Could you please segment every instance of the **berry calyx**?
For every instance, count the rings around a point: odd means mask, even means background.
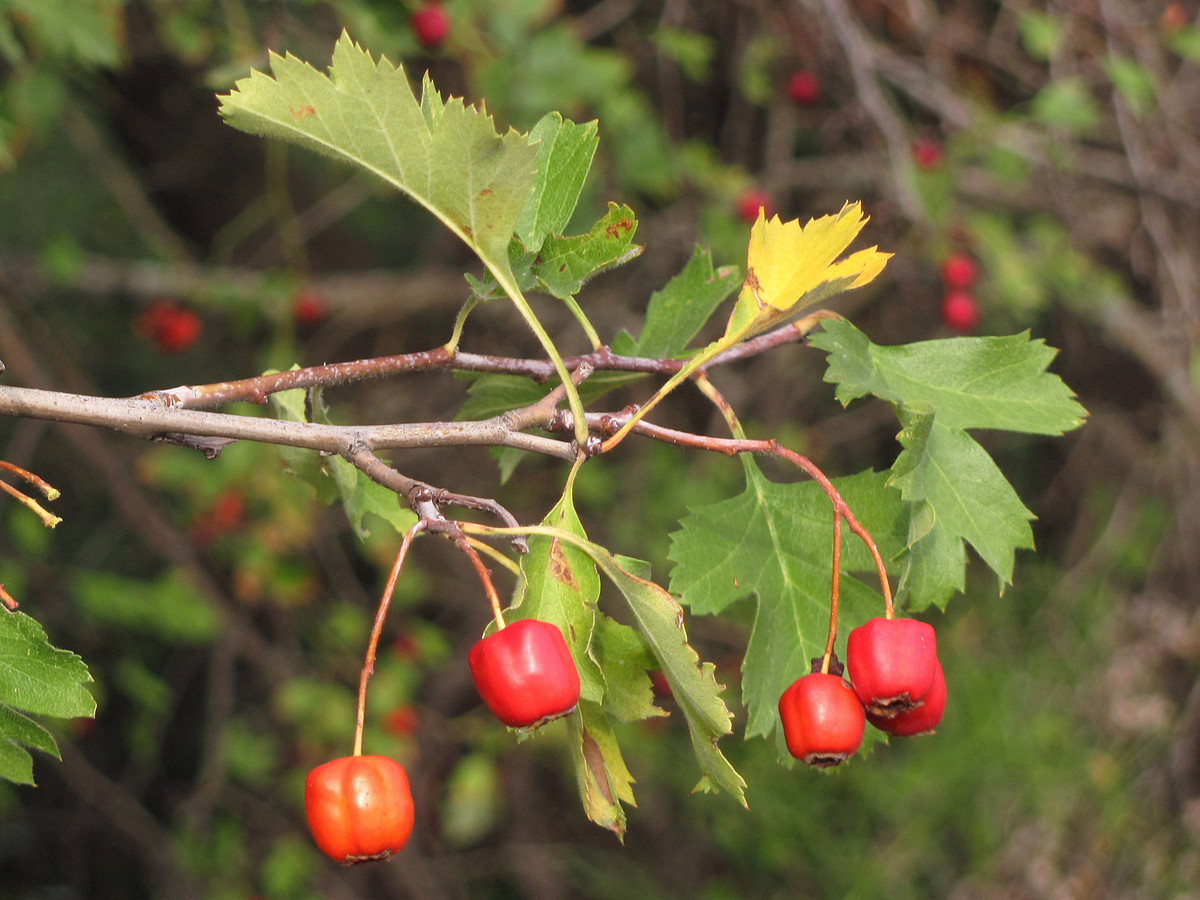
[[[505,724],[515,728],[535,727],[568,713],[577,705],[580,695],[580,679],[568,646],[560,629],[552,623],[534,619],[522,619],[513,622],[478,641],[469,652],[468,663],[477,691],[490,710]]]
[[[851,631],[847,641],[846,666],[854,690],[867,712],[878,716],[891,717],[920,706],[932,688],[938,663],[934,628],[926,623],[910,618],[874,618]]]
[[[820,81],[816,74],[809,70],[796,70],[789,78],[787,84],[787,95],[798,106],[807,107],[815,105],[820,97]]]
[[[790,754],[808,765],[823,768],[840,764],[854,754],[861,744],[866,722],[863,708],[853,688],[837,675],[817,672],[800,677],[782,693],[778,705],[786,744]]]
[[[973,294],[964,290],[955,290],[947,293],[943,298],[940,312],[943,323],[949,329],[957,334],[971,334],[978,326],[981,316],[978,303]]]
[[[411,834],[414,818],[414,809],[407,773],[401,765],[388,757],[373,755],[360,755],[335,759],[314,768],[305,779],[305,814],[314,840],[323,853],[340,863],[349,864],[389,858],[403,847]]]
[[[949,290],[965,290],[973,287],[978,277],[979,270],[976,261],[968,254],[961,252],[952,252],[942,262],[939,269],[943,285]]]
[[[439,47],[448,35],[450,25],[448,15],[442,7],[435,3],[429,3],[413,11],[410,20],[410,24],[414,34],[420,44],[427,50],[433,50]]]
[[[774,213],[773,204],[770,197],[763,191],[758,189],[750,189],[740,196],[736,205],[736,214],[739,219],[747,224],[754,224],[757,220],[761,211],[765,218],[770,218]]]
[[[944,713],[947,697],[947,689],[942,667],[940,661],[936,667],[934,682],[920,706],[890,717],[878,715],[871,712],[866,713],[867,720],[877,728],[891,735],[905,737],[931,733],[940,722]]]

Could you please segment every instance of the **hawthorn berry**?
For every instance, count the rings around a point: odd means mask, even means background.
[[[934,628],[926,623],[910,618],[874,618],[850,632],[847,642],[846,665],[854,690],[867,712],[882,716],[892,716],[920,706],[932,688],[938,663]]]
[[[218,538],[237,532],[244,523],[246,512],[246,497],[238,487],[228,487],[220,492],[195,520],[188,531],[190,537],[197,545],[207,545]]]
[[[933,171],[939,168],[944,160],[944,149],[939,142],[930,138],[919,138],[913,142],[911,149],[915,166],[924,171]]]
[[[870,712],[865,713],[867,720],[877,728],[891,735],[905,737],[931,733],[941,721],[947,700],[947,689],[943,670],[940,661],[936,667],[933,684],[920,706],[890,717]]]
[[[786,744],[790,754],[808,765],[823,768],[839,764],[854,754],[861,744],[866,721],[862,705],[853,688],[837,675],[817,672],[802,676],[782,693],[778,705]]]
[[[478,641],[469,652],[468,663],[478,693],[492,712],[505,724],[517,728],[536,726],[570,712],[578,703],[581,685],[577,669],[561,630],[555,624],[535,619],[522,619],[513,622]]]
[[[431,2],[420,7],[413,12],[410,18],[410,24],[415,36],[420,44],[427,50],[433,50],[439,47],[448,35],[450,25],[448,16],[445,10],[435,2]]]
[[[801,69],[792,73],[787,82],[787,95],[796,105],[805,107],[812,106],[819,100],[821,87],[818,76],[813,71]]]
[[[384,728],[391,734],[398,737],[404,737],[412,735],[416,730],[418,722],[418,717],[415,709],[408,705],[401,705],[392,709],[384,719]]]
[[[154,342],[161,352],[169,354],[181,353],[191,347],[199,337],[203,328],[203,322],[195,311],[183,307],[171,300],[160,299],[153,302],[136,317],[134,324],[135,331]]]
[[[313,328],[320,324],[328,314],[323,297],[315,290],[308,287],[299,291],[293,299],[292,315],[296,324],[302,328]]]
[[[946,327],[957,334],[969,334],[975,331],[979,323],[981,315],[977,300],[971,292],[964,290],[948,291],[943,298],[940,311],[942,321]]]
[[[750,189],[740,196],[736,205],[736,214],[739,219],[748,224],[754,224],[757,220],[761,211],[765,218],[770,218],[774,213],[773,204],[770,197],[763,191],[756,189]]]
[[[318,847],[328,856],[338,862],[348,864],[389,858],[405,845],[413,829],[414,809],[407,773],[401,765],[388,757],[376,755],[358,755],[335,759],[316,767],[308,774],[305,784],[305,810],[309,828]]]
[[[943,284],[947,290],[966,290],[973,287],[978,277],[979,271],[976,261],[969,255],[959,250],[948,255],[941,263],[939,269]]]

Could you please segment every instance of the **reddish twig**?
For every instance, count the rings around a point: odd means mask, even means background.
[[[398,374],[441,369],[525,376],[541,384],[556,375],[551,360],[514,358],[452,351],[443,346],[432,350],[295,369],[232,381],[200,385],[186,385],[143,393],[138,398],[152,400],[170,407],[188,409],[207,409],[238,401],[262,403],[272,394],[291,389],[335,386]],[[668,375],[678,372],[687,360],[623,356],[604,346],[589,353],[563,358],[568,370],[577,370],[586,365],[597,371]],[[711,360],[706,368],[748,358],[778,346],[800,340],[809,331],[798,321],[739,344]],[[824,318],[835,314],[818,311],[815,318]]]
[[[363,732],[365,724],[366,696],[369,677],[373,674],[379,640],[399,576],[410,547],[416,536],[427,528],[429,523],[425,519],[421,519],[406,532],[396,557],[379,604],[369,640],[363,667],[360,674],[353,755],[358,756],[362,755]]]

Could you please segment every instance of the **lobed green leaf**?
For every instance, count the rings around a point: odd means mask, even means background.
[[[377,62],[344,32],[336,45],[328,76],[292,55],[271,55],[272,76],[256,71],[220,98],[220,114],[233,126],[253,134],[282,139],[352,163],[380,177],[426,207],[475,251],[491,270],[508,275],[508,245],[533,187],[538,149],[526,136],[512,130],[501,136],[483,108],[467,107],[461,98],[441,99],[427,75],[418,100],[403,69],[382,58]]]

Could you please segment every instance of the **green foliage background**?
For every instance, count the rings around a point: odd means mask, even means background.
[[[600,123],[598,158],[575,221],[587,227],[615,200],[636,210],[648,255],[586,287],[596,319],[634,334],[650,296],[707,244],[717,265],[743,265],[747,230],[733,211],[743,191],[760,185],[786,217],[817,215],[859,196],[872,213],[871,240],[897,253],[884,288],[840,306],[879,345],[939,337],[937,262],[955,247],[980,257],[986,333],[1026,330],[1065,350],[1054,365],[1094,414],[1088,429],[1065,441],[997,435],[977,421],[934,433],[919,409],[902,413],[903,437],[885,403],[857,401],[845,415],[823,377],[824,353],[791,347],[719,377],[749,428],[783,436],[834,475],[888,466],[899,452],[977,434],[1029,504],[1038,556],[1018,554],[1014,584],[997,597],[995,574],[978,564],[938,624],[952,707],[936,737],[881,747],[832,775],[780,768],[768,742],[726,740],[722,746],[750,785],[747,812],[725,795],[689,794],[697,779],[681,711],[619,735],[638,798],[623,847],[582,819],[555,731],[518,746],[479,710],[462,659],[488,618],[472,576],[452,554],[422,546],[405,578],[372,691],[368,745],[409,765],[420,811],[413,846],[393,865],[337,870],[310,847],[297,798],[305,770],[348,744],[362,641],[395,540],[368,517],[364,544],[265,448],[236,445],[211,464],[192,453],[26,422],[0,422],[0,456],[35,468],[65,492],[52,534],[11,502],[0,506],[0,579],[52,637],[90,663],[99,718],[55,723],[64,762],[36,756],[36,790],[0,784],[0,896],[439,897],[908,897],[1175,896],[1196,880],[1198,774],[1194,602],[1196,362],[1187,294],[1171,273],[1194,245],[1180,209],[1197,190],[1195,170],[1179,165],[1175,193],[1157,190],[1144,141],[1161,140],[1197,70],[1195,25],[1166,26],[1139,3],[1099,24],[1065,14],[965,2],[910,23],[894,10],[833,0],[756,8],[721,4],[606,4],[446,2],[455,28],[443,52],[421,53],[396,3],[12,2],[0,6],[0,136],[7,151],[0,181],[0,349],[8,381],[116,395],[240,376],[269,368],[427,348],[443,340],[473,259],[422,211],[323,159],[241,136],[219,122],[214,98],[276,50],[323,63],[343,26],[360,42],[526,131],[548,111]],[[580,472],[577,505],[611,512],[582,523],[591,538],[671,569],[673,523],[738,492],[741,466],[652,445]],[[449,416],[462,388],[425,380],[372,384],[340,398],[362,421]],[[736,704],[753,605],[736,601],[725,618],[688,620],[745,730],[747,713]],[[136,330],[137,313],[164,295],[202,311],[205,331],[196,348],[166,358]],[[541,517],[562,481],[556,465],[522,461],[503,499],[527,522]],[[424,453],[411,462],[423,478],[490,495],[496,476],[474,456]],[[483,306],[474,349],[535,354],[538,348],[508,310]],[[790,105],[781,87],[797,65],[818,70],[825,94],[813,109]],[[679,426],[720,433],[707,407],[681,394],[661,414]],[[320,294],[330,315],[317,327],[296,325],[291,305],[306,290]],[[866,52],[895,92],[884,104],[857,78]],[[908,143],[934,138],[946,156],[932,171],[911,165]],[[899,362],[883,358],[860,381],[884,391]],[[214,533],[220,500],[233,493],[245,512]],[[574,327],[563,309],[545,307],[557,338]],[[1157,225],[1148,244],[1136,209]],[[415,731],[392,714],[415,709]],[[932,489],[916,472],[906,491]]]

